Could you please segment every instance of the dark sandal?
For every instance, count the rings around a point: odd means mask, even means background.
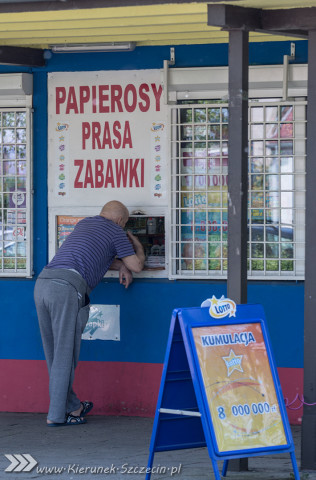
[[[50,427],[58,427],[65,426],[78,425],[86,423],[86,420],[83,418],[79,416],[75,416],[70,414],[67,414],[66,419],[66,421],[61,423],[47,423],[47,426]]]
[[[82,415],[78,416],[72,415],[73,414],[68,414],[66,418],[66,420],[65,425],[68,426],[84,424],[87,422],[86,419],[82,418]]]
[[[82,401],[81,404],[83,408],[80,415],[81,417],[85,417],[92,409],[94,405],[92,402]]]

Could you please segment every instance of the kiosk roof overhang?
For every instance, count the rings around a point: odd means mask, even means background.
[[[275,0],[236,0],[228,2],[197,0],[193,2],[189,0],[60,0],[38,0],[34,1],[20,0],[0,0],[0,62],[42,66],[41,49],[49,49],[53,45],[128,42],[132,42],[139,46],[228,43],[228,30],[234,28],[245,28],[250,31],[249,42],[258,42],[305,38],[309,29],[316,29],[316,0],[278,0],[276,5]],[[28,59],[24,58],[27,52]]]

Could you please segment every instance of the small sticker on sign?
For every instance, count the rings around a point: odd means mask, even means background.
[[[220,319],[225,317],[228,315],[229,317],[236,316],[236,305],[234,301],[223,296],[219,300],[213,295],[211,299],[206,299],[201,305],[201,307],[209,307],[209,313],[213,318]]]

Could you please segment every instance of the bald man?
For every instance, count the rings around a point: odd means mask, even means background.
[[[128,288],[133,279],[132,272],[139,272],[143,269],[145,257],[142,245],[134,235],[123,231],[130,214],[122,202],[112,201],[104,205],[99,215],[85,218],[78,223],[57,252],[55,256],[40,274],[36,282],[34,295],[44,351],[49,373],[49,386],[50,402],[47,420],[48,427],[76,425],[86,423],[85,415],[94,407],[92,402],[79,400],[72,388],[74,373],[79,357],[81,336],[89,317],[89,293],[101,281],[108,269],[118,270],[120,283]]]

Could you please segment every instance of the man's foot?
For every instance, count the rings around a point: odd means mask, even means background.
[[[56,423],[49,420],[47,420],[47,426],[50,427],[68,426],[84,424],[86,423],[86,419],[82,418],[84,417],[77,416],[70,414],[69,413],[66,417],[66,421],[61,423]]]
[[[93,402],[85,401],[81,402],[81,404],[82,408],[80,414],[83,417],[85,417],[92,409],[94,405]]]

